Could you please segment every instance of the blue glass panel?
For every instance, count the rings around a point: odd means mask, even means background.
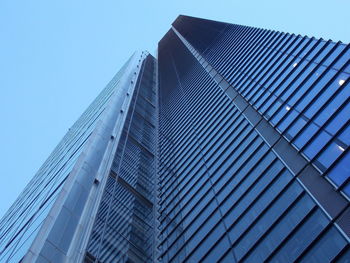
[[[254,88],[252,92],[250,92],[246,98],[248,99],[251,104],[255,106],[255,103],[258,97],[260,97],[262,93],[263,93],[265,89],[258,83],[256,83]]]
[[[350,199],[350,181],[349,184],[348,182],[344,188],[343,187],[343,191]]]
[[[316,54],[317,53],[319,52],[321,48],[325,46],[327,44],[325,40],[324,42],[323,40],[321,41],[320,42],[313,51],[309,54],[308,59],[312,59]]]
[[[340,70],[341,67],[349,60],[350,56],[350,49],[349,49],[344,53],[346,54],[343,54],[341,58],[340,57],[336,63],[335,63],[333,67],[338,70]],[[345,44],[342,44],[340,45],[345,46]],[[350,73],[349,70],[348,73]]]
[[[306,254],[302,259],[301,262],[333,262],[333,260],[339,253],[348,243],[335,227],[331,227],[315,244]]]
[[[276,180],[267,188],[263,195],[262,195],[253,203],[254,199],[258,193],[250,191],[248,195],[242,200],[226,215],[224,219],[227,225],[232,227],[229,232],[230,237],[233,242],[237,240],[240,236],[269,205],[274,199],[279,192],[282,191],[289,181],[292,179],[290,173],[285,173],[278,176]],[[245,214],[244,212],[248,206],[249,208]],[[249,203],[253,202],[252,205],[249,207]],[[268,175],[266,178],[271,180]],[[262,189],[259,189],[260,192]]]
[[[336,97],[332,99],[332,100],[318,115],[315,119],[315,122],[320,126],[324,124],[339,108],[349,97],[350,95],[350,87],[345,87]]]
[[[340,87],[339,82],[340,81],[342,77],[341,76],[336,78],[336,80],[332,82],[324,89],[322,93],[313,103],[306,111],[305,114],[308,118],[311,118],[325,103],[339,88]],[[318,87],[322,88],[336,75],[337,71],[333,69],[330,69],[317,85]]]
[[[317,159],[325,168],[328,168],[344,151],[344,149],[339,145],[334,142],[332,142],[323,152]]]
[[[221,204],[220,208],[224,215],[240,198],[241,198],[243,194],[250,190],[256,180],[260,177],[264,176],[263,173],[267,168],[276,158],[274,154],[270,152],[263,159],[259,161],[258,165],[253,168],[242,181],[235,180],[234,181],[232,177],[224,186],[224,187],[217,191],[217,199]],[[277,173],[276,172],[275,166],[281,168],[281,163],[279,166],[277,162],[269,168],[269,174]],[[244,173],[244,171],[240,170],[239,173]],[[216,184],[214,187],[217,188]]]
[[[299,149],[309,142],[316,132],[318,131],[319,127],[312,123],[308,123],[310,124],[305,128],[303,132],[301,132],[295,140],[293,144]]]
[[[262,240],[255,246],[253,250],[246,259],[247,262],[265,262],[267,258],[284,240],[288,238],[288,236],[301,222],[307,215],[315,205],[315,204],[308,195],[304,195],[293,207],[289,209],[287,213],[279,221],[274,224],[272,228]]]
[[[237,258],[241,259],[262,235],[271,227],[275,224],[277,219],[287,210],[290,205],[302,192],[302,187],[297,183],[295,182],[289,186],[288,189],[284,190],[283,194],[276,199],[272,204],[257,221],[253,221],[254,225],[245,232],[243,237],[238,241],[234,247],[234,251]]]
[[[235,262],[233,255],[231,252],[228,252],[224,259],[220,261],[219,260],[227,250],[229,250],[231,246],[230,245],[229,239],[226,237],[228,236],[224,236],[214,247],[210,249],[208,254],[203,258],[202,257],[201,262],[206,262],[210,263],[215,262]],[[208,248],[205,249],[208,250]],[[208,244],[203,244],[206,245]]]
[[[349,126],[339,135],[339,139],[343,142],[341,143],[344,143],[349,146],[350,144],[350,126]],[[344,146],[343,148],[345,149]]]
[[[314,62],[318,63],[322,62],[321,61],[329,52],[336,44],[337,43],[331,42],[327,42],[328,45],[326,47],[321,53],[322,54],[320,54],[315,58]]]
[[[272,96],[276,99],[267,112],[264,113],[264,117],[265,116],[268,118],[270,118],[279,108],[282,104],[283,103],[279,100],[274,97],[276,96]]]
[[[330,133],[334,135],[349,119],[350,117],[350,103],[349,103],[334,117],[326,127],[326,130],[330,132]]]
[[[306,56],[307,52],[317,44],[318,40],[314,39],[312,39],[311,42],[308,47],[306,47],[302,53],[301,55],[300,53],[300,57],[302,57]],[[317,47],[314,48],[317,50]]]
[[[341,52],[342,51],[344,50],[345,46],[346,45],[341,44],[336,47],[336,48],[323,63],[323,65],[329,66],[339,55]]]
[[[311,62],[311,66],[308,61],[303,61],[301,64],[296,66],[296,69],[290,77],[289,76],[288,82],[284,83],[278,91],[276,91],[276,95],[282,94],[282,91],[285,91],[281,97],[282,100],[285,101],[289,98],[292,93],[297,89],[308,75],[316,66],[316,64],[312,63]],[[305,69],[299,77],[298,74],[304,69]],[[289,87],[286,89],[287,84]]]
[[[208,220],[207,220],[199,225],[195,223],[191,225],[191,228],[198,230],[195,234],[195,238],[189,239],[190,237],[187,232],[187,230],[185,234],[187,240],[188,238],[189,240],[186,248],[190,250],[190,251],[194,249],[198,244],[199,242],[205,238],[207,234],[211,231],[221,218],[220,214],[218,210],[217,210],[211,215],[207,214],[207,218],[209,216]],[[192,230],[191,233],[192,235]]]
[[[271,120],[270,123],[274,126],[288,113],[291,109],[290,105],[286,104],[284,104],[278,111]]]
[[[350,152],[349,152],[340,160],[341,161],[334,166],[334,168],[326,175],[338,186],[340,186],[346,180],[350,177]]]
[[[209,251],[213,248],[212,247],[225,232],[225,227],[222,223],[218,223],[217,225],[211,228],[210,229],[211,232],[203,239],[201,244],[197,247],[188,260],[188,262],[201,262],[201,258]],[[212,254],[209,258],[206,258],[207,262],[213,262],[218,262],[217,261],[223,253],[223,252],[229,248],[229,244],[230,243],[226,242],[225,243],[221,243],[221,246],[219,251],[218,249],[216,254]],[[196,238],[198,238],[198,235],[196,235]],[[228,241],[226,238],[224,240]],[[210,261],[210,259],[211,258],[212,260]]]
[[[297,111],[293,109],[289,109],[289,111],[287,117],[277,126],[277,130],[281,131],[279,132],[284,132],[284,131],[295,119],[298,115],[298,113]]]
[[[327,133],[323,131],[321,131],[317,136],[317,137],[313,139],[313,141],[309,144],[308,145],[303,152],[309,159],[312,159],[326,144],[332,137]]]
[[[320,87],[319,83],[314,83],[320,78],[322,78],[322,74],[326,69],[326,67],[322,66],[320,66],[309,78],[300,88],[293,97],[289,98],[288,102],[292,105],[293,105],[298,101],[296,100],[300,100],[295,106],[297,110],[301,111],[309,105],[311,101],[320,91]]]
[[[301,118],[298,118],[292,126],[287,130],[286,135],[287,139],[291,139],[295,137],[295,136],[306,124],[307,123],[305,119],[300,117]]]
[[[267,88],[263,87],[261,88],[261,92],[257,93],[254,97],[255,103],[254,107],[257,109],[259,109],[259,112],[263,112],[258,108],[265,104],[265,100],[268,98],[271,93],[267,90],[265,89]]]
[[[320,209],[313,213],[311,217],[309,217],[287,241],[278,251],[275,255],[271,260],[271,262],[294,262],[314,239],[316,238],[327,225],[329,221],[326,217]]]
[[[304,38],[300,44],[299,44],[298,48],[297,48],[291,53],[293,56],[297,56],[297,55],[300,51],[309,41],[308,37],[307,39],[306,37],[305,40]]]

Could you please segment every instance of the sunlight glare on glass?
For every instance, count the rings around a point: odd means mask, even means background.
[[[345,80],[344,79],[340,79],[338,83],[339,83],[339,86],[343,85],[345,82]]]
[[[338,145],[338,148],[342,151],[344,152],[346,150],[344,148]]]

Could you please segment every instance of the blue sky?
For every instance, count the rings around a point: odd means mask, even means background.
[[[48,156],[68,129],[134,51],[146,49],[154,53],[157,47],[157,43],[169,28],[171,23],[179,14],[183,14],[227,22],[253,26],[340,41],[350,43],[350,27],[348,16],[350,0],[238,0],[224,1],[186,0],[168,1],[152,0],[142,1],[100,0],[96,1],[84,0],[31,0],[1,0],[0,5],[0,111],[1,115],[0,146],[1,183],[0,188],[0,216],[2,216]]]

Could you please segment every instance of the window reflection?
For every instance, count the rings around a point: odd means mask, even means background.
[[[335,162],[336,160],[343,152],[339,147],[340,145],[334,142],[332,142],[332,144],[328,146],[318,159],[319,162],[326,168],[331,167],[329,166]]]
[[[344,151],[345,151],[345,149],[339,145],[338,146],[339,150]]]
[[[347,153],[341,161],[337,163],[334,167],[327,175],[327,177],[331,179],[338,187],[344,183],[350,176],[350,168],[348,164],[350,160],[350,153]]]
[[[339,86],[343,85],[345,82],[345,80],[344,79],[340,79],[338,82]]]

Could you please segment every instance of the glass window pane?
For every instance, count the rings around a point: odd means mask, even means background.
[[[326,169],[344,152],[344,150],[341,146],[334,142],[332,142],[317,159]]]
[[[307,247],[321,232],[325,228],[329,221],[320,209],[319,209],[309,217],[293,235],[275,255],[271,260],[271,262],[294,262],[297,258]]]
[[[303,132],[300,133],[296,139],[293,144],[299,149],[309,142],[316,132],[318,131],[319,127],[312,123],[308,123],[310,124],[305,128]]]
[[[332,261],[348,243],[340,233],[335,227],[331,227],[316,243],[307,253],[302,259],[301,262],[332,262]]]
[[[329,134],[323,131],[321,131],[313,141],[309,144],[308,145],[303,152],[309,159],[311,159],[325,146],[327,142],[331,140],[332,138]]]
[[[350,152],[348,152],[334,167],[327,175],[327,177],[331,179],[337,186],[340,186],[346,179],[350,177]]]

